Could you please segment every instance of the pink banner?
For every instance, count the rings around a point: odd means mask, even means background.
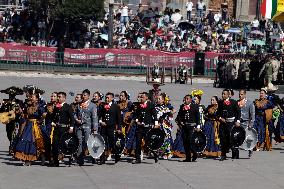
[[[192,68],[194,64],[195,52],[185,52],[175,53],[150,50],[122,49],[98,49],[94,48],[88,49],[72,49],[66,48],[64,55],[64,64],[92,64],[114,66],[151,66],[155,63],[165,67],[172,67],[177,66],[182,63]],[[58,58],[55,53],[57,48],[50,47],[46,47],[26,46],[21,44],[13,43],[0,43],[0,58],[3,60],[30,62],[56,63],[56,58]],[[216,57],[220,54],[213,52],[205,53],[205,69],[212,66],[208,60]]]

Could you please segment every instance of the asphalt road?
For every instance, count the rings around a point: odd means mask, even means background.
[[[142,164],[133,165],[127,161],[131,160],[123,157],[122,161],[114,165],[114,161],[110,161],[105,165],[94,165],[87,163],[82,167],[73,165],[69,167],[63,163],[57,168],[40,166],[37,162],[30,167],[23,167],[21,162],[13,160],[13,157],[7,156],[8,142],[5,132],[5,127],[1,123],[0,132],[0,189],[67,189],[71,188],[94,189],[131,189],[178,188],[183,189],[187,188],[200,189],[233,189],[237,188],[262,189],[284,189],[283,179],[284,171],[284,144],[274,145],[272,152],[255,152],[251,159],[247,159],[247,152],[241,151],[241,159],[232,161],[231,159],[223,162],[212,159],[198,159],[198,162],[187,163],[179,162],[179,159],[165,160],[160,160],[156,165],[152,159],[145,159]],[[22,87],[28,84],[33,84],[39,86],[47,92],[43,96],[47,101],[52,91],[80,92],[87,87],[91,92],[100,91],[104,93],[111,91],[118,94],[121,90],[127,90],[131,95],[131,99],[135,99],[138,92],[150,90],[150,86],[146,85],[145,82],[132,80],[128,81],[120,80],[53,78],[45,78],[25,76],[16,77],[14,76],[0,76],[0,89],[4,89],[13,85]],[[202,97],[202,102],[205,106],[209,103],[211,95],[221,95],[221,89],[213,88],[211,84],[178,85],[177,84],[167,84],[161,87],[162,91],[170,95],[173,105],[177,108],[182,102],[182,97],[194,89],[201,89],[206,92]],[[248,91],[248,97],[254,99],[258,97],[258,92]],[[73,101],[73,97],[68,96],[68,102]],[[7,97],[1,93],[0,99]]]

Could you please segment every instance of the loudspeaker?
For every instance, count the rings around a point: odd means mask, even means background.
[[[205,53],[203,52],[196,52],[195,57],[194,71],[194,75],[204,75],[204,71],[206,70],[204,70],[205,58]]]

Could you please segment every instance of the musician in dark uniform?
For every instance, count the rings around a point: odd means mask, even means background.
[[[146,92],[142,92],[140,100],[141,100],[139,105],[135,111],[136,122],[137,126],[136,135],[136,141],[135,158],[132,163],[135,164],[141,163],[141,149],[142,139],[145,138],[145,137],[148,132],[152,127],[159,128],[159,125],[157,115],[155,108],[155,106],[149,99],[149,94]],[[154,152],[155,163],[156,162],[158,161],[158,155]]]
[[[240,122],[241,114],[239,107],[236,101],[229,96],[230,92],[228,89],[224,89],[222,93],[222,100],[218,103],[218,107],[217,116],[219,117],[220,125],[220,132],[219,130],[220,136],[221,152],[221,156],[220,161],[226,160],[227,156],[226,157],[226,153],[228,153],[229,149],[232,148],[232,159],[235,159],[239,157],[238,150],[237,150],[231,146],[230,141],[230,136],[232,128],[235,126],[239,127],[240,126]]]
[[[54,126],[53,140],[52,147],[52,151],[54,163],[54,166],[59,167],[59,162],[58,158],[59,152],[60,139],[65,132],[71,132],[73,131],[74,123],[73,111],[71,106],[65,102],[66,100],[66,93],[64,92],[58,92],[58,102],[55,107],[54,110],[54,120],[52,123],[53,128]]]
[[[195,130],[200,131],[199,106],[195,104],[192,103],[192,99],[191,95],[186,95],[184,98],[184,104],[181,105],[176,119],[177,124],[181,126],[182,130],[182,136],[184,148],[185,149],[186,159],[182,162],[187,162],[196,161],[197,157],[197,153],[192,149],[190,143],[190,139],[192,135]],[[191,153],[193,153],[193,155],[191,158]]]
[[[106,143],[106,151],[113,151],[111,152],[115,154],[115,163],[116,163],[120,160],[120,156],[116,147],[115,142],[115,135],[116,133],[120,134],[121,132],[121,113],[120,109],[118,105],[114,103],[114,94],[110,92],[106,94],[105,99],[105,103],[102,109],[101,110],[101,117],[99,122],[100,126],[100,133],[104,139]],[[99,164],[104,164],[106,160],[106,155],[107,154],[103,153],[100,158],[100,160]]]
[[[21,95],[23,94],[23,90],[17,87],[11,86],[13,87],[10,87],[5,90],[1,90],[1,93],[5,93],[9,95],[9,99],[4,99],[1,106],[0,111],[1,113],[6,112],[14,111],[14,113],[19,110],[23,108],[23,103],[21,100],[17,99],[16,100],[16,95]],[[6,124],[6,131],[7,137],[10,143],[9,148],[9,155],[11,155],[13,150],[12,147],[13,140],[15,136],[18,133],[15,133],[15,130],[19,120],[18,119],[17,113],[14,118],[12,118],[5,123],[3,124]],[[11,116],[15,116],[13,115],[11,114]]]

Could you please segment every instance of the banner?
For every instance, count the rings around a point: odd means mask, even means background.
[[[60,64],[64,63],[64,65],[87,64],[110,67],[113,66],[126,66],[135,67],[140,66],[142,67],[153,66],[155,63],[162,67],[176,67],[181,64],[185,64],[188,68],[194,68],[195,52],[183,52],[175,53],[151,50],[122,49],[103,49],[99,48],[83,49],[72,49],[66,48],[64,52],[64,58],[62,53],[56,53],[58,48],[48,47],[25,46],[25,45],[14,43],[0,43],[0,60],[21,62],[28,63],[40,63],[53,64],[57,63]],[[212,70],[216,69],[218,55],[222,55],[222,53],[210,52],[205,52],[204,66],[205,70]]]

